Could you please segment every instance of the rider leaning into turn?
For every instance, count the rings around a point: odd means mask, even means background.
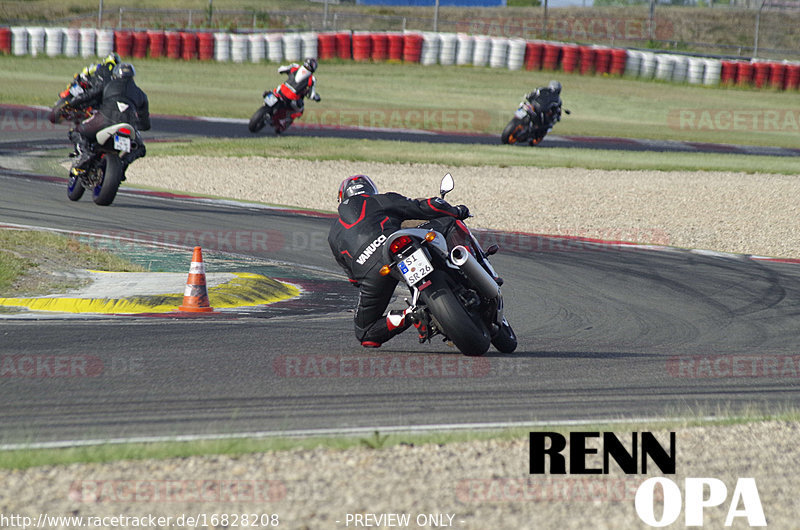
[[[560,95],[562,87],[560,82],[554,80],[549,82],[548,86],[538,88],[525,95],[525,99],[529,101],[533,106],[537,114],[540,124],[544,123],[544,113],[548,111],[551,103],[557,103],[559,107],[563,104]]]
[[[421,219],[427,220],[444,217],[451,219],[466,219],[469,215],[469,209],[464,205],[452,206],[441,198],[411,199],[393,192],[381,194],[371,179],[365,175],[356,175],[344,179],[339,190],[339,216],[330,229],[328,241],[336,261],[346,272],[351,283],[360,289],[354,320],[356,337],[364,347],[377,347],[409,327],[412,319],[407,310],[395,310],[384,313],[390,302],[398,281],[390,276],[382,276],[379,271],[383,265],[381,243],[391,234],[401,228],[402,220]]]
[[[131,64],[121,62],[112,71],[111,79],[103,85],[94,86],[89,90],[73,99],[72,105],[78,107],[92,105],[100,110],[79,124],[70,134],[70,138],[76,145],[79,154],[70,173],[77,176],[84,169],[84,165],[93,157],[92,149],[98,132],[104,128],[117,123],[128,123],[134,126],[137,132],[137,150],[120,157],[125,167],[136,159],[144,156],[146,152],[144,145],[139,136],[138,131],[150,130],[149,105],[147,96],[134,82],[135,70]]]
[[[95,88],[102,86],[106,83],[111,80],[113,70],[121,61],[120,57],[116,52],[112,52],[104,58],[102,62],[85,66],[82,71],[74,75],[65,92],[69,94],[69,88],[76,80],[84,90]],[[66,95],[62,93],[62,98]]]
[[[282,98],[290,102],[292,107],[289,123],[302,115],[304,105],[303,101],[304,97],[308,97],[319,103],[321,97],[315,92],[316,79],[313,75],[317,68],[319,62],[314,58],[306,58],[302,66],[294,63],[288,65],[280,66],[278,70],[279,73],[287,74],[287,80],[279,86],[277,90]],[[267,92],[265,91],[262,97],[266,97]]]

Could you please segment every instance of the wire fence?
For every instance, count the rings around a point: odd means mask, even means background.
[[[435,15],[432,9],[419,9],[420,16],[410,16],[355,13],[349,10],[336,10],[332,5],[313,10],[284,10],[280,11],[160,9],[118,8],[98,12],[97,16],[78,16],[51,22],[73,25],[91,25],[130,29],[206,29],[237,32],[264,31],[429,31],[458,32],[495,37],[556,40],[589,44],[647,48],[733,57],[759,57],[777,59],[800,57],[800,37],[795,28],[800,27],[800,2],[791,0],[745,0],[749,7],[715,5],[715,9],[699,9],[691,7],[662,7],[634,6],[624,9],[529,9],[524,16],[497,16],[503,11],[492,11],[490,16],[473,15],[482,11],[463,11],[469,15]]]

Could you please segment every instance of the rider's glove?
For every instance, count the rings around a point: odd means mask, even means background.
[[[266,98],[267,94],[271,91],[268,90],[265,90],[262,95],[262,98]]]
[[[321,99],[320,95],[315,93],[312,99],[317,102],[321,101]]]
[[[457,207],[456,205],[457,212],[456,217],[461,220],[467,219],[470,215],[469,208],[465,205],[458,205]]]

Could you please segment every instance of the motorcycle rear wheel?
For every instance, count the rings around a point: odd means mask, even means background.
[[[453,292],[447,279],[446,274],[440,271],[434,271],[429,278],[431,282],[430,286],[422,291],[421,295],[439,328],[456,346],[462,353],[468,356],[481,356],[487,352],[491,342],[489,334],[484,324],[466,310],[458,298]]]
[[[266,117],[269,113],[269,108],[264,105],[262,105],[252,116],[249,122],[248,128],[251,133],[255,133],[261,130],[266,124]]]
[[[103,156],[104,174],[101,184],[93,189],[93,199],[96,204],[102,206],[109,206],[114,200],[122,179],[122,162],[116,154],[110,153]]]

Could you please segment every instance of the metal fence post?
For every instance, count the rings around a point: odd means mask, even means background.
[[[758,10],[756,15],[754,35],[753,58],[757,58],[758,54],[759,35],[760,29],[760,19],[762,11],[765,5],[767,0],[762,0],[761,4]]]
[[[544,5],[543,3],[544,11],[543,23],[542,30],[543,36],[546,40],[548,33],[547,25],[548,23],[548,0],[544,0]]]

